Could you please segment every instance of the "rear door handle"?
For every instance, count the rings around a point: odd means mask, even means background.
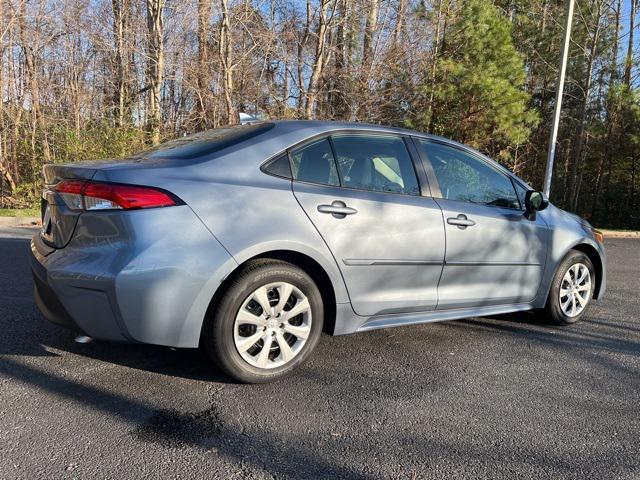
[[[474,226],[476,223],[472,220],[468,219],[466,215],[460,213],[457,217],[453,217],[447,218],[447,223],[451,225],[455,225],[459,227],[457,228],[464,229],[467,227]]]
[[[347,207],[345,203],[337,200],[333,201],[331,205],[318,205],[317,210],[321,213],[331,214],[335,218],[344,218],[348,215],[356,214],[357,210],[351,207]]]

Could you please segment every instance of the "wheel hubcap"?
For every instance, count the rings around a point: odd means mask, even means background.
[[[589,270],[586,265],[580,263],[576,263],[569,268],[565,274],[561,283],[559,297],[561,309],[566,316],[570,317],[574,317],[578,315],[585,309],[591,298],[591,279]]]
[[[278,282],[261,286],[247,297],[237,313],[234,325],[234,342],[237,350],[245,361],[255,367],[266,369],[279,367],[291,361],[302,350],[310,333],[312,318],[309,301],[299,288],[285,282]]]

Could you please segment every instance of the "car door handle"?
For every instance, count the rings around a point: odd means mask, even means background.
[[[447,223],[451,225],[456,225],[459,229],[464,229],[467,227],[473,226],[476,224],[475,221],[468,219],[466,215],[460,214],[456,217],[452,217],[447,219]]]
[[[336,218],[343,218],[347,215],[357,214],[357,210],[351,207],[347,207],[345,203],[341,201],[333,201],[331,205],[318,205],[317,210],[321,213],[332,214]]]

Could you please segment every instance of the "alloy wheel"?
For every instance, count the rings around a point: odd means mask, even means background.
[[[559,301],[562,312],[569,317],[576,317],[585,309],[591,298],[591,275],[588,267],[582,263],[576,263],[568,269],[563,278],[560,286]]]
[[[300,289],[287,282],[276,282],[259,287],[245,299],[236,316],[234,326],[234,341],[237,351],[246,362],[255,367],[263,369],[270,369],[282,366],[289,362],[300,353],[310,335],[312,319],[311,307],[308,299]]]

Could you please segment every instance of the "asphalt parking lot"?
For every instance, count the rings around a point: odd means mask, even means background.
[[[323,336],[312,360],[287,379],[275,384],[252,386],[235,384],[214,369],[198,351],[98,342],[75,344],[72,333],[49,324],[40,316],[32,300],[32,283],[28,266],[28,229],[0,228],[0,479],[71,478],[352,478],[356,479],[481,478],[640,478],[640,239],[607,239],[609,286],[605,300],[595,303],[582,323],[566,328],[551,327],[527,314],[434,324],[339,337]]]

